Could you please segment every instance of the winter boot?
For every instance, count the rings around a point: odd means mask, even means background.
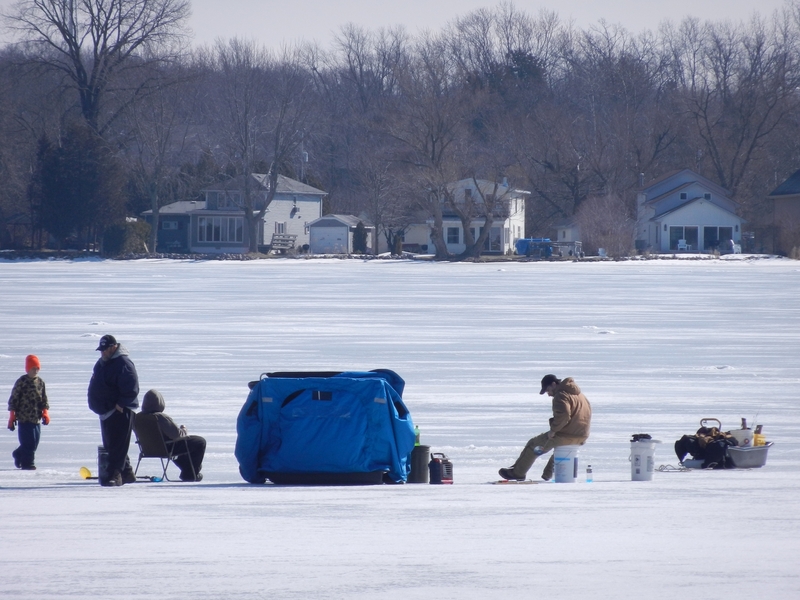
[[[134,471],[130,466],[123,470],[121,474],[121,478],[122,484],[126,484],[135,483],[137,479]]]
[[[122,476],[119,471],[114,471],[108,479],[101,479],[100,482],[101,486],[112,487],[117,487],[123,485]]]
[[[512,468],[503,468],[499,470],[499,474],[503,479],[515,481],[525,481],[525,476],[520,477],[516,475]]]

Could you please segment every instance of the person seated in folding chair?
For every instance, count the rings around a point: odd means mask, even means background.
[[[165,442],[175,441],[185,446],[189,453],[174,457],[173,462],[181,469],[180,476],[181,481],[201,481],[203,477],[201,471],[206,445],[206,441],[203,437],[195,435],[189,435],[184,425],[178,426],[168,415],[164,414],[165,406],[165,401],[161,393],[156,390],[151,389],[144,395],[141,412],[145,414],[154,414],[157,418],[160,430]],[[181,452],[184,448],[178,448]]]

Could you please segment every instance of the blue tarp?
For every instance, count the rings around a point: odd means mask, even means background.
[[[529,256],[533,255],[546,257],[550,257],[552,254],[552,241],[548,238],[524,238],[516,240],[515,244],[515,250],[517,255],[524,255]]]
[[[410,455],[415,442],[414,428],[410,414],[402,400],[404,381],[390,369],[367,372],[317,373],[282,373],[270,374],[253,383],[251,391],[238,416],[235,453],[242,477],[250,483],[263,483],[268,479],[280,483],[352,483],[379,482],[383,473],[393,482],[405,482],[410,470]],[[376,475],[379,481],[367,481],[367,477]]]

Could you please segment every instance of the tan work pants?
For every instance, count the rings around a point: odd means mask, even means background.
[[[556,436],[549,439],[547,431],[529,440],[512,468],[514,474],[520,477],[525,477],[528,471],[538,457],[550,451],[557,446],[570,445],[583,445],[587,438],[583,437],[574,437]],[[543,480],[548,480],[553,477],[554,469],[554,457],[552,453],[542,474]],[[540,453],[536,453],[534,449],[538,446],[542,447]]]

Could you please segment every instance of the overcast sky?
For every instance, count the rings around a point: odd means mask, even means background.
[[[224,3],[217,0],[193,0],[192,25],[197,43],[211,42],[218,36],[229,38],[237,35],[256,39],[270,45],[279,45],[281,41],[316,40],[325,44],[342,25],[351,22],[373,28],[402,24],[413,34],[427,28],[437,30],[456,17],[480,8],[499,5],[495,0],[298,0],[230,0]],[[633,31],[656,28],[664,20],[679,20],[688,14],[703,19],[720,20],[724,18],[747,20],[757,10],[766,16],[784,4],[783,0],[619,0],[521,0],[513,3],[517,9],[533,14],[545,9],[557,12],[564,21],[571,19],[582,28],[604,19],[610,23],[619,23]]]
[[[464,15],[479,8],[496,6],[499,2],[492,0],[274,0],[192,0],[193,14],[190,25],[194,31],[196,44],[211,43],[218,37],[226,39],[236,36],[254,39],[272,47],[288,42],[316,40],[325,46],[342,25],[351,22],[370,28],[403,24],[413,35],[426,28],[437,30],[457,16]],[[623,0],[519,0],[513,3],[520,10],[536,15],[542,9],[554,11],[565,21],[572,19],[582,29],[603,19],[610,23],[618,23],[635,32],[656,28],[664,20],[680,21],[684,17],[690,15],[703,19],[720,20],[724,19],[747,20],[757,11],[766,16],[785,4],[783,0]],[[15,0],[0,0],[0,7],[7,9]],[[0,40],[9,41],[3,34]]]

